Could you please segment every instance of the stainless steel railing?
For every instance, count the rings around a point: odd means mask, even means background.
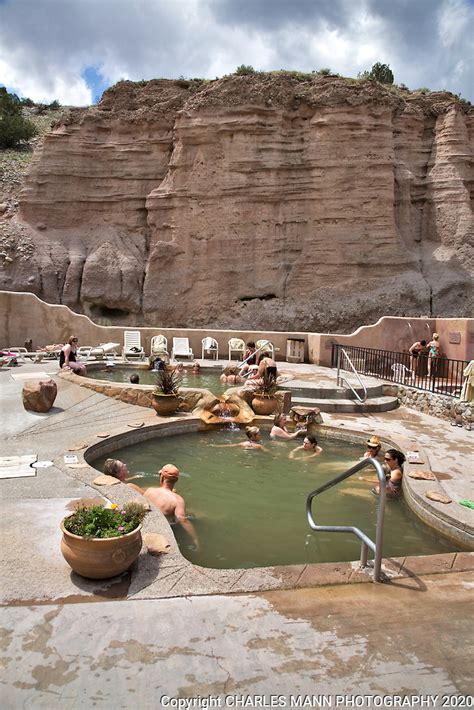
[[[367,397],[367,390],[360,376],[346,351],[343,347],[338,350],[337,371],[336,385],[340,386],[342,381],[346,383],[352,391],[357,400],[362,403],[366,401]],[[352,370],[364,394],[362,399],[350,382],[345,376],[341,374],[341,362],[343,358]]]
[[[382,548],[383,544],[384,521],[386,498],[386,478],[381,465],[375,458],[367,458],[352,467],[329,482],[324,484],[309,494],[306,504],[307,519],[310,526],[315,532],[349,532],[357,536],[361,541],[361,554],[360,559],[361,567],[367,567],[368,551],[369,547],[374,552],[374,571],[373,582],[379,582],[381,577]],[[314,498],[368,466],[373,466],[376,470],[380,488],[377,515],[375,544],[362,530],[354,526],[343,526],[317,525],[312,514],[312,504]]]

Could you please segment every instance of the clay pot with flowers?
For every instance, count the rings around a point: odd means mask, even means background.
[[[113,504],[109,507],[98,505],[91,506],[79,505],[74,513],[64,518],[60,524],[63,535],[61,542],[61,552],[73,571],[82,576],[94,579],[103,579],[119,575],[130,567],[139,555],[142,545],[141,528],[147,509],[139,503],[131,502],[121,506]]]
[[[155,380],[155,388],[152,394],[152,406],[158,415],[164,416],[173,414],[178,408],[180,402],[179,395],[179,386],[181,383],[181,377],[175,368],[173,369],[165,369],[158,371]]]
[[[270,415],[277,409],[278,401],[275,396],[277,389],[277,382],[274,374],[264,371],[260,383],[254,392],[251,405],[255,413],[259,415]]]

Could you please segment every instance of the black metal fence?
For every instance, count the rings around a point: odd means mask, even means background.
[[[342,349],[346,352],[358,373],[379,378],[396,383],[440,394],[456,397],[460,395],[463,383],[463,371],[468,364],[468,361],[450,359],[443,357],[430,358],[425,354],[414,357],[407,352],[399,352],[337,344],[332,345],[332,367],[338,367],[339,356],[341,369],[351,370],[344,362],[345,358],[339,353]]]

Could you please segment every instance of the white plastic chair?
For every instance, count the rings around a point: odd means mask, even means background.
[[[404,385],[407,376],[408,374],[412,380],[414,377],[413,371],[408,368],[402,363],[395,363],[390,367],[393,373],[394,379]]]
[[[194,359],[193,351],[190,347],[189,343],[189,339],[184,337],[174,337],[173,340],[172,355],[172,359],[174,359],[178,356],[179,357],[186,357]]]
[[[272,358],[274,358],[275,352],[275,347],[270,341],[263,339],[261,340],[256,341],[256,347],[259,357],[263,352],[267,351],[271,353]]]
[[[229,360],[232,360],[232,354],[237,353],[238,355],[238,360],[242,360],[246,349],[246,345],[244,340],[240,338],[231,338],[228,342],[229,356]]]
[[[214,359],[218,360],[218,342],[213,338],[208,336],[202,339],[202,359],[205,359],[206,355],[210,357],[215,357]]]
[[[144,349],[141,345],[141,335],[139,331],[124,331],[124,344],[122,354],[124,359],[133,358],[137,358],[144,359],[145,355]]]
[[[151,350],[150,357],[153,358],[160,357],[166,362],[170,361],[169,360],[168,342],[166,337],[161,334],[152,337],[151,342]]]

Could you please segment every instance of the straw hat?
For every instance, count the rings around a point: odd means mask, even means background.
[[[366,442],[368,446],[375,447],[381,447],[381,442],[378,436],[371,436]]]

